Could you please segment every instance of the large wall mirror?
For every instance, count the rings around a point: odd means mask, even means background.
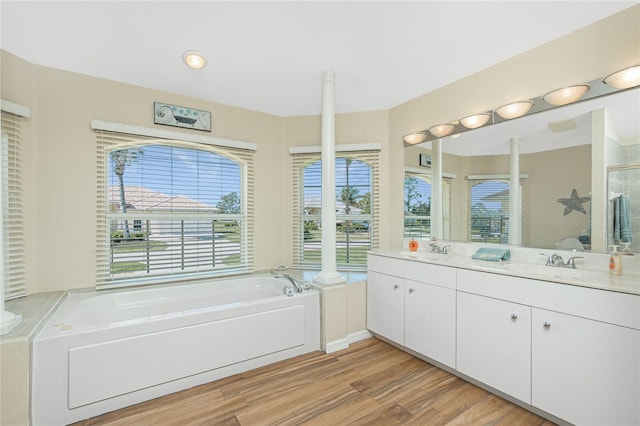
[[[621,243],[618,229],[614,229],[614,222],[620,223],[621,208],[616,206],[617,197],[626,196],[629,205],[624,213],[629,224],[631,241],[628,245],[633,252],[640,252],[640,89],[636,88],[455,135],[441,139],[443,183],[443,238],[456,241],[469,241],[491,243],[507,243],[509,230],[509,178],[511,163],[510,145],[517,142],[520,179],[521,242],[523,246],[552,249],[561,248],[581,250],[605,251],[608,244]],[[429,213],[431,205],[430,174],[436,157],[431,159],[432,141],[405,148],[405,236],[429,237]]]

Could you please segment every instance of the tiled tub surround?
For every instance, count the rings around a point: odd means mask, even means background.
[[[511,260],[506,262],[471,261],[471,256],[481,244],[452,244],[447,255],[424,251],[382,250],[369,253],[367,326],[375,335],[547,418],[558,423],[602,425],[640,425],[640,280],[637,256],[624,258],[623,276],[609,276],[607,268],[609,255],[577,252],[511,248]],[[585,256],[576,260],[577,269],[547,267],[541,253],[561,255],[565,260],[572,256]]]
[[[6,302],[6,310],[22,316],[22,321],[8,334],[0,337],[0,373],[1,378],[0,393],[0,425],[29,425],[30,373],[30,340],[46,317],[60,302],[64,296],[64,291],[40,293]]]

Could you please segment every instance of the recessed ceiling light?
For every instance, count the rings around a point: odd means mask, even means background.
[[[186,51],[183,55],[183,60],[187,66],[193,69],[201,69],[205,67],[207,62],[205,56],[201,52],[197,51]]]

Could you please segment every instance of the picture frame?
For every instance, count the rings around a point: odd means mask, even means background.
[[[154,102],[154,124],[165,125],[191,129],[211,132],[211,112],[159,102]]]
[[[426,167],[430,168],[431,167],[432,159],[431,155],[427,154],[419,154],[419,165],[422,167]]]

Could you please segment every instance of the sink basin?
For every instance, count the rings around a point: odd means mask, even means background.
[[[544,277],[557,278],[562,279],[562,278],[580,281],[599,281],[608,279],[608,272],[605,271],[601,272],[587,271],[578,269],[557,267],[553,267],[542,265],[516,264],[504,264],[503,268],[510,272],[533,275]]]
[[[436,254],[431,253],[422,251],[401,251],[400,254],[408,257],[422,260],[431,261],[436,260],[438,255]]]

